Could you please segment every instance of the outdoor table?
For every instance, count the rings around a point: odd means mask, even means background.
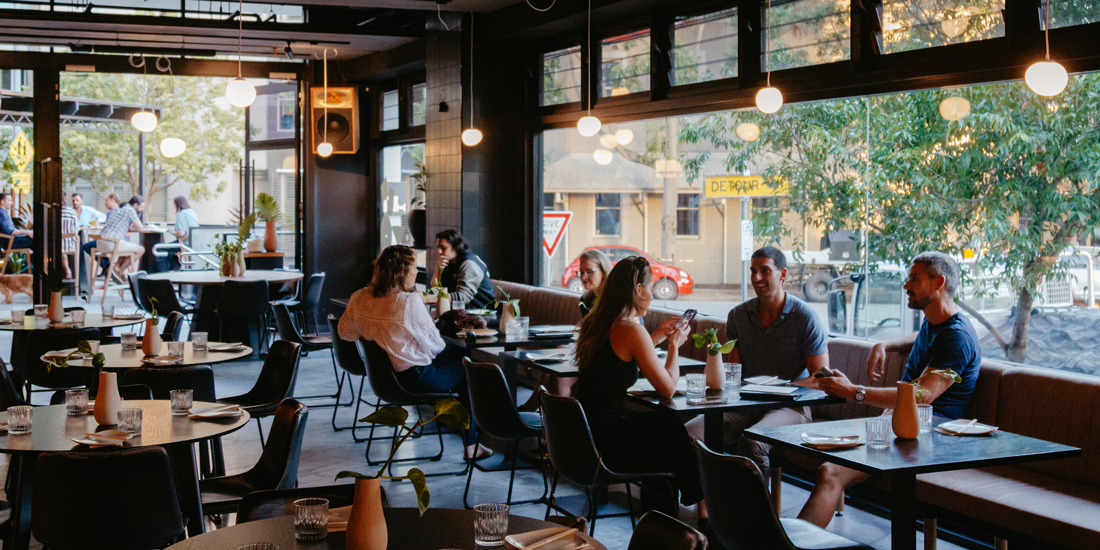
[[[914,550],[916,543],[916,478],[917,474],[967,469],[1080,456],[1082,449],[1001,431],[984,436],[951,436],[934,431],[923,433],[915,440],[897,439],[891,434],[888,448],[875,450],[865,445],[845,450],[818,450],[804,445],[800,435],[807,431],[825,435],[865,434],[865,418],[797,425],[747,429],[744,436],[790,451],[801,453],[823,461],[832,462],[862,472],[891,479],[891,549],[896,550]]]
[[[193,342],[184,342],[184,354],[181,362],[171,365],[163,365],[167,368],[195,365],[212,364],[231,361],[250,356],[253,351],[249,346],[243,346],[245,350],[235,351],[193,351]],[[105,359],[104,370],[111,371],[122,370],[152,365],[142,362],[145,356],[139,341],[137,350],[123,351],[121,344],[100,345],[99,352],[104,353]],[[71,360],[67,363],[72,367],[93,367],[91,357],[80,360]],[[168,355],[168,342],[162,342],[161,349],[158,355]],[[48,358],[44,356],[39,358],[44,362],[50,362]],[[214,346],[219,342],[210,342]]]
[[[204,532],[201,496],[192,444],[232,433],[248,423],[251,417],[245,410],[241,416],[216,419],[192,420],[187,416],[172,416],[169,400],[126,400],[123,406],[143,409],[142,433],[125,442],[124,448],[158,446],[165,448],[171,460],[182,513],[188,517],[188,533],[193,536]],[[65,404],[34,407],[32,433],[16,435],[0,432],[0,453],[11,454],[8,499],[11,506],[11,539],[4,545],[19,550],[28,550],[30,540],[31,482],[33,478],[35,459],[39,453],[52,452],[89,451],[87,446],[75,443],[69,438],[83,438],[85,433],[92,433],[109,427],[99,426],[91,413],[68,417]],[[215,406],[215,403],[194,402],[193,407]],[[7,422],[7,412],[0,412],[0,421]]]
[[[474,512],[469,510],[429,508],[421,518],[417,508],[387,508],[383,510],[385,517],[390,548],[399,548],[403,550],[436,550],[446,548],[473,550],[481,548],[474,543]],[[249,522],[217,530],[170,546],[170,550],[219,550],[237,548],[242,545],[263,542],[276,544],[280,550],[304,549],[317,550],[342,550],[346,549],[344,532],[329,532],[325,539],[318,541],[297,541],[294,535],[294,519],[292,515]],[[550,528],[562,528],[559,524],[517,515],[509,515],[508,534],[515,534]],[[585,550],[607,550],[601,543],[594,542]]]

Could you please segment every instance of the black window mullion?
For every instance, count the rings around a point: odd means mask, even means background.
[[[741,0],[738,10],[738,81],[741,89],[759,87],[761,80],[761,53],[766,46],[763,42],[765,36],[761,31],[764,22],[763,17],[763,11],[759,0]]]

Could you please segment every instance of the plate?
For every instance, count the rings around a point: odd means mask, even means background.
[[[506,547],[512,550],[521,550],[568,530],[568,528],[560,527],[553,527],[524,533],[505,536]],[[538,547],[539,550],[569,550],[583,544],[592,544],[595,540],[580,532],[576,531],[561,538]]]
[[[135,435],[120,430],[112,429],[104,430],[93,433],[96,435],[113,438],[127,440],[132,439]]]
[[[238,343],[232,344],[226,344],[208,345],[207,351],[218,352],[229,352],[244,351],[248,349],[247,347],[242,344]]]
[[[477,337],[492,337],[497,335],[499,331],[492,329],[470,329],[466,332],[471,332]]]
[[[940,424],[936,428],[939,432],[948,435],[960,435],[964,436],[971,435],[984,435],[992,433],[998,430],[998,427],[986,425],[981,423],[976,423],[971,426],[962,433],[957,432],[963,429],[970,423],[970,420],[955,420]]]
[[[806,444],[817,449],[823,450],[853,448],[861,445],[865,442],[862,435],[845,435],[835,436],[812,433],[802,433],[801,438]]]
[[[47,324],[51,328],[72,328],[77,326],[77,324],[73,322],[51,322]]]
[[[494,310],[484,309],[470,309],[468,307],[465,311],[470,314],[474,315],[485,316],[494,313]]]
[[[124,446],[124,442],[120,440],[80,438],[71,438],[72,441],[78,444],[87,445],[91,447],[120,447]]]
[[[49,351],[41,357],[45,359],[49,359],[66,358],[70,352],[65,350]],[[74,354],[68,359],[73,360],[82,360],[85,358],[85,354],[79,352]]]
[[[115,314],[112,319],[121,320],[138,320],[143,319],[146,317],[139,313],[134,313],[130,314]]]
[[[201,408],[193,408],[189,410],[189,417],[193,419],[214,418],[220,418],[241,416],[244,410],[235,405],[222,405],[220,406]]]
[[[166,356],[147,356],[142,358],[141,362],[143,363],[160,366],[177,364],[182,361],[182,357]]]

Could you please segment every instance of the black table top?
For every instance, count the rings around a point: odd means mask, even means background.
[[[474,512],[470,510],[442,509],[430,508],[422,518],[416,508],[389,508],[384,510],[388,532],[389,548],[399,548],[403,550],[437,550],[447,548],[471,550],[479,548],[474,541]],[[293,515],[250,522],[216,530],[184,541],[168,548],[175,550],[220,550],[237,548],[244,544],[262,542],[276,543],[281,550],[303,549],[318,550],[331,549],[345,550],[345,534],[341,532],[329,533],[325,539],[318,541],[300,542],[294,538],[294,520]],[[510,515],[508,533],[514,534],[561,526],[556,524],[522,516]],[[592,550],[607,550],[598,542],[591,545]]]
[[[844,403],[843,399],[830,396],[824,392],[800,387],[794,394],[796,399],[742,399],[738,393],[709,389],[705,392],[707,397],[725,396],[728,402],[721,404],[689,405],[687,396],[678,394],[671,399],[664,398],[655,392],[641,394],[634,392],[628,394],[628,398],[637,403],[653,408],[663,407],[671,410],[680,416],[691,417],[699,414],[755,410],[767,410],[826,404]]]
[[[747,437],[877,476],[896,476],[966,469],[1079,456],[1081,449],[1002,431],[985,436],[950,436],[934,431],[921,434],[917,440],[895,439],[891,432],[889,446],[884,449],[872,449],[865,445],[849,450],[822,451],[804,445],[800,436],[804,431],[826,435],[865,434],[865,418],[798,425],[748,429],[744,432]],[[937,418],[934,424],[942,423],[945,419]]]
[[[513,360],[520,364],[539,371],[556,375],[560,377],[577,377],[579,373],[577,367],[572,364],[571,360],[555,361],[551,362],[531,360],[531,354],[538,355],[567,352],[568,348],[561,348],[557,350],[521,350],[500,352],[500,356],[508,360]],[[704,362],[685,357],[679,357],[679,366],[684,367],[694,367],[705,366]]]
[[[443,336],[444,342],[467,349],[472,349],[494,347],[503,347],[507,349],[514,349],[521,346],[532,348],[537,348],[555,347],[568,344],[573,341],[572,336],[560,338],[532,338],[530,334],[518,339],[507,339],[504,334],[500,333],[492,337],[478,338],[473,342],[466,341],[465,337],[449,336]]]
[[[27,332],[35,330],[50,330],[54,331],[73,330],[88,328],[111,328],[141,324],[145,322],[145,317],[133,319],[104,318],[101,314],[86,313],[83,325],[60,328],[49,327],[49,320],[36,320],[33,314],[25,317],[25,323],[13,325],[10,321],[10,317],[0,322],[0,331]],[[66,314],[64,322],[71,322],[71,315]]]

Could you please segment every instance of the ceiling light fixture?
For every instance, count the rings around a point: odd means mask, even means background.
[[[323,124],[323,141],[317,148],[318,155],[322,157],[327,157],[331,155],[333,151],[333,145],[327,141],[327,130],[329,123],[327,116],[327,106],[328,102],[327,85],[327,47],[323,52],[323,98],[322,103],[324,111],[322,120]]]
[[[256,97],[256,88],[242,77],[241,68],[241,62],[242,50],[241,46],[243,31],[243,0],[239,0],[239,8],[237,16],[239,21],[238,48],[238,77],[228,83],[226,90],[226,97],[229,103],[236,107],[244,108],[250,106],[254,101]]]
[[[592,100],[591,93],[591,78],[589,78],[586,95],[586,102],[588,106],[588,115],[580,119],[577,126],[579,132],[582,136],[589,137],[596,135],[599,131],[601,127],[601,123],[598,118],[591,116],[591,104]],[[588,54],[586,67],[591,75],[591,63],[591,0],[588,1],[587,53]]]
[[[956,121],[961,119],[968,115],[971,109],[971,104],[967,99],[957,96],[954,96],[943,99],[939,105],[939,112],[944,119],[950,121]]]
[[[776,88],[771,86],[770,81],[770,52],[766,50],[765,55],[767,78],[767,87],[761,89],[756,96],[756,104],[759,110],[767,114],[771,114],[777,112],[781,107],[783,103],[783,97],[780,91]],[[770,16],[771,0],[768,0],[766,16]],[[766,23],[765,25],[765,48],[768,48],[767,37],[768,37]]]
[[[756,124],[751,122],[747,122],[738,125],[736,128],[736,133],[739,138],[747,142],[752,142],[757,140],[760,136],[760,127]]]
[[[1051,60],[1049,50],[1050,4],[1051,0],[1044,0],[1045,20],[1044,30],[1046,51],[1045,61],[1035,63],[1029,67],[1025,74],[1025,81],[1030,89],[1039,95],[1048,96],[1055,96],[1062,92],[1068,83],[1068,74],[1065,68],[1058,63]]]
[[[134,62],[135,55],[131,55],[129,59],[130,66],[143,68],[144,101],[140,111],[132,115],[131,122],[132,126],[140,132],[147,133],[151,132],[157,127],[158,119],[155,113],[146,110],[146,106],[149,102],[149,92],[146,61],[143,55],[140,58],[142,63],[138,64]]]
[[[601,165],[608,165],[612,161],[613,157],[612,152],[606,149],[598,149],[593,152],[593,157],[596,162]]]
[[[623,145],[629,144],[633,140],[634,136],[633,132],[629,129],[623,129],[616,131],[615,136],[617,140],[618,144]]]
[[[168,158],[172,158],[180,156],[186,150],[186,145],[184,141],[178,138],[170,137],[161,141],[160,146],[160,151],[162,155]]]
[[[470,127],[461,134],[461,140],[467,146],[472,147],[481,142],[483,136],[481,132],[474,127],[474,118],[473,105],[474,101],[473,86],[473,60],[474,56],[473,45],[473,20],[474,14],[470,13],[470,39],[471,43],[470,50],[470,75],[469,84],[470,92],[469,96],[470,108]]]

